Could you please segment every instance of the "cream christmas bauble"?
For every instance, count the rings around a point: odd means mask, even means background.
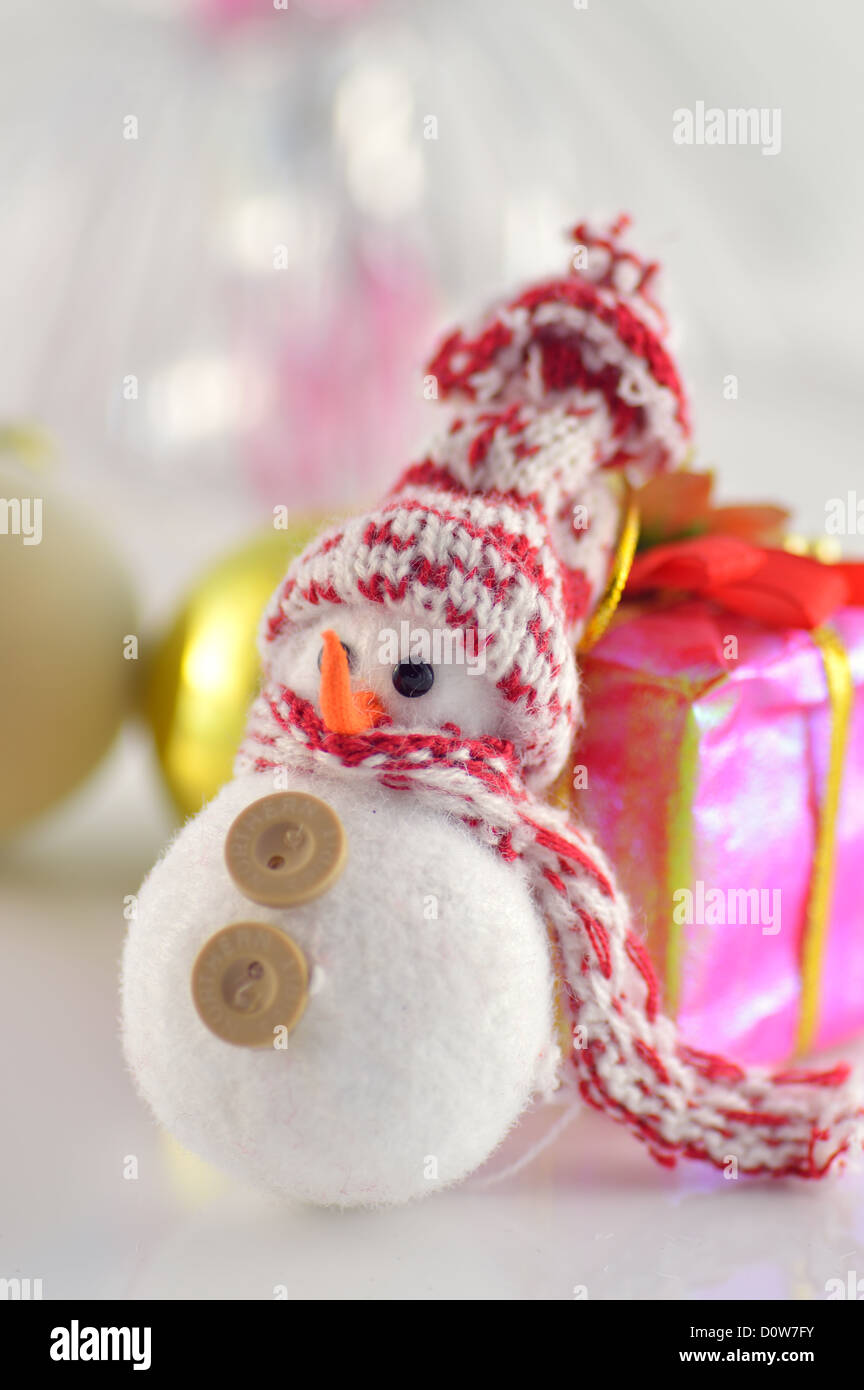
[[[0,833],[19,827],[68,793],[86,776],[110,746],[132,702],[138,661],[135,607],[130,582],[110,543],[91,520],[44,484],[44,476],[6,461],[0,464],[0,768]]]

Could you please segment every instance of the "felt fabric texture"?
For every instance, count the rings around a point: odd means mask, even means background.
[[[232,883],[224,864],[224,837],[241,808],[276,789],[268,776],[252,774],[235,779],[180,833],[141,888],[137,919],[130,924],[123,962],[123,1005],[126,1057],[141,1094],[181,1144],[223,1169],[278,1192],[312,1202],[349,1206],[404,1202],[456,1181],[478,1166],[499,1143],[533,1096],[554,1088],[559,1058],[553,1023],[553,980],[546,933],[518,865],[508,865],[478,844],[458,821],[412,804],[386,787],[291,774],[289,786],[325,799],[343,820],[350,854],[343,874],[324,896],[304,906],[278,910],[251,904]],[[223,925],[246,920],[265,922],[287,932],[306,954],[310,972],[310,999],[284,1050],[251,1050],[221,1041],[200,1022],[190,991],[191,968],[201,946]]]
[[[350,648],[350,677],[353,688],[371,690],[390,715],[396,726],[415,731],[439,729],[447,721],[457,723],[469,737],[492,733],[508,734],[508,704],[488,676],[484,652],[466,653],[467,660],[441,661],[443,642],[437,651],[434,625],[418,619],[416,611],[405,606],[391,611],[389,621],[359,602],[341,607],[334,615],[341,639]],[[272,652],[272,672],[278,684],[289,686],[312,703],[318,702],[320,689],[323,616],[318,614]],[[434,657],[434,687],[421,698],[405,698],[394,689],[392,677],[395,662],[401,659],[402,638],[407,639],[407,648]]]

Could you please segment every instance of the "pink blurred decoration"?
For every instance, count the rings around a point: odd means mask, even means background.
[[[316,18],[328,20],[337,20],[368,10],[376,0],[290,0],[286,7],[275,8],[272,0],[198,0],[199,8],[205,19],[220,25],[229,25],[266,18],[276,14],[296,12]]]
[[[258,493],[270,506],[280,503],[310,507],[340,507],[376,497],[391,483],[397,469],[411,460],[408,453],[430,408],[421,399],[419,366],[429,345],[434,302],[427,269],[409,244],[398,250],[390,239],[386,255],[376,255],[355,246],[340,255],[339,274],[329,281],[326,294],[295,297],[266,356],[273,364],[269,392],[274,404],[264,426],[251,434],[246,445],[246,470]]]
[[[688,1044],[758,1063],[783,1060],[794,1051],[801,999],[801,947],[830,742],[831,718],[821,654],[808,632],[771,630],[694,600],[666,610],[632,613],[609,631],[585,660],[586,725],[575,760],[587,768],[588,786],[572,793],[574,806],[588,821],[619,873],[663,979],[676,888],[694,889],[699,881],[728,895],[734,890],[780,889],[780,931],[763,935],[762,925],[683,925],[678,1023]],[[833,900],[822,978],[816,1047],[828,1047],[864,1030],[864,911],[859,883],[864,849],[864,608],[847,608],[831,619],[849,654],[856,694],[849,736],[837,836]],[[724,644],[731,634],[738,638],[738,661],[724,660]],[[688,771],[693,776],[692,797],[686,789]]]

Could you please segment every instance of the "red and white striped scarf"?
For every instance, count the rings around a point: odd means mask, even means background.
[[[577,1087],[585,1101],[628,1127],[662,1165],[672,1167],[681,1156],[748,1173],[820,1178],[861,1148],[864,1131],[864,1095],[845,1064],[823,1071],[745,1069],[728,1060],[687,1047],[661,1009],[659,984],[644,946],[632,930],[629,909],[600,850],[585,831],[526,789],[512,744],[491,738],[467,739],[452,724],[430,734],[395,732],[380,728],[359,736],[329,732],[312,705],[285,687],[266,685],[252,707],[246,738],[238,756],[237,773],[283,769],[371,780],[414,796],[432,808],[457,815],[487,847],[523,868],[550,932],[560,971],[569,1040],[563,1081]]]

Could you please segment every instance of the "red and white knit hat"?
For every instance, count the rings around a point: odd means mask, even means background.
[[[615,466],[645,472],[671,466],[682,458],[689,432],[686,404],[674,364],[663,345],[664,321],[649,294],[657,270],[620,246],[626,220],[621,218],[605,236],[580,225],[574,234],[582,252],[571,275],[529,289],[513,302],[491,310],[474,334],[452,333],[427,368],[438,382],[439,396],[465,407],[421,461],[406,470],[379,511],[332,528],[295,562],[264,620],[264,660],[273,641],[322,606],[364,601],[415,611],[418,620],[483,636],[487,670],[508,702],[526,779],[532,786],[551,782],[565,761],[578,717],[578,680],[572,648],[605,575],[616,512],[606,490],[591,483],[600,468]],[[587,521],[573,529],[573,505],[586,503]]]

